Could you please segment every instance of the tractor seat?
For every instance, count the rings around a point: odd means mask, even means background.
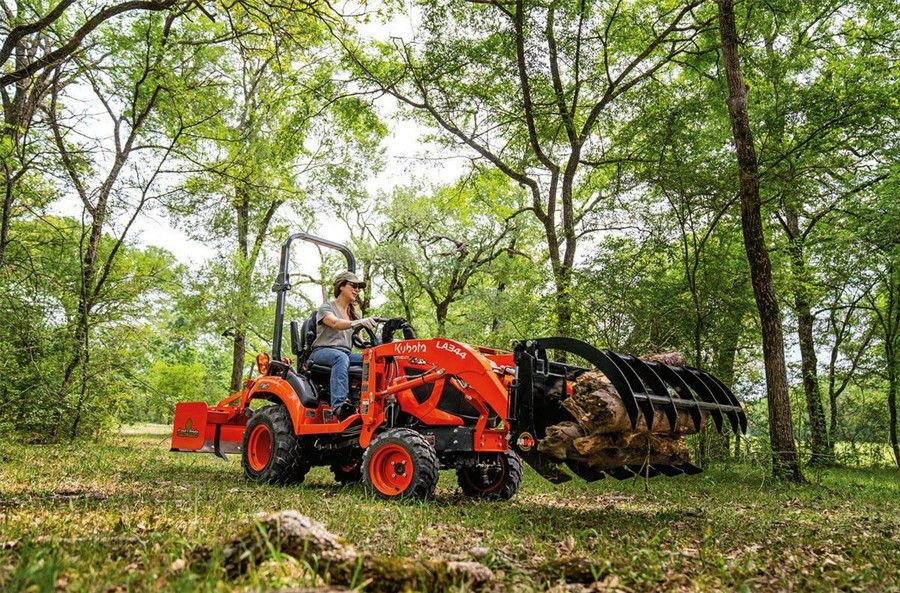
[[[309,357],[312,351],[312,345],[316,337],[317,327],[316,314],[315,310],[303,323],[302,331],[299,327],[299,322],[295,320],[290,322],[290,327],[292,350],[298,359],[298,368],[306,368],[311,379],[326,383],[330,380],[331,370],[330,366],[309,361]],[[362,366],[352,364],[347,371],[351,382],[362,379]]]

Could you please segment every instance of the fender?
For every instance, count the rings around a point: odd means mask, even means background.
[[[276,400],[284,405],[290,415],[295,434],[299,433],[299,428],[303,422],[303,407],[292,386],[285,380],[278,377],[268,376],[259,378],[246,397],[246,406],[254,399]]]

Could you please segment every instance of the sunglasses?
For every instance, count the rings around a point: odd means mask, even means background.
[[[347,282],[344,284],[353,288],[353,289],[360,290],[361,288],[360,284],[352,282]]]

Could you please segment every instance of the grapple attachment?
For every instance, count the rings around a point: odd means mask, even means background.
[[[647,456],[637,464],[633,457],[617,456],[618,446],[637,437],[636,442],[649,449],[653,442],[671,442],[681,436],[698,432],[711,417],[719,433],[727,426],[735,433],[746,433],[747,419],[741,405],[727,386],[710,374],[691,367],[668,364],[664,361],[645,360],[596,348],[573,338],[552,337],[516,343],[514,354],[517,374],[512,389],[510,411],[513,428],[511,443],[520,456],[551,482],[560,483],[572,478],[558,467],[563,461],[574,474],[591,482],[607,475],[620,479],[641,476],[693,474],[702,471],[683,457]],[[576,355],[594,366],[612,386],[613,408],[624,409],[624,417],[601,427],[590,425],[583,436],[593,440],[586,445],[596,451],[606,445],[605,456],[548,454],[543,446],[548,440],[548,429],[558,434],[560,426],[574,426],[579,420],[573,412],[571,385],[592,369],[550,361],[547,350],[565,351]]]

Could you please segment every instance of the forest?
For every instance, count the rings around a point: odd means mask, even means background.
[[[0,0],[0,159],[0,491],[0,538],[26,543],[41,562],[25,563],[22,543],[0,544],[0,580],[15,590],[52,590],[75,563],[33,539],[27,512],[53,512],[60,498],[93,509],[115,495],[98,485],[139,468],[116,470],[116,449],[134,464],[136,442],[156,449],[139,466],[167,459],[167,445],[122,427],[171,424],[177,401],[216,402],[241,389],[259,351],[271,351],[279,248],[288,235],[302,231],[344,243],[354,251],[366,287],[358,300],[363,316],[407,318],[420,337],[440,337],[502,350],[519,340],[561,335],[616,352],[640,356],[672,352],[730,386],[750,420],[747,435],[720,435],[710,426],[687,440],[694,461],[719,483],[749,475],[814,508],[818,487],[839,497],[870,478],[884,534],[900,465],[897,407],[900,365],[900,5],[890,0],[573,0],[433,0],[332,3],[313,0]],[[318,306],[345,261],[329,251],[306,248],[295,253],[286,319],[304,319]],[[176,565],[187,543],[162,537],[166,565],[141,564],[143,578],[124,589],[201,587]],[[672,577],[628,571],[615,563],[592,575],[613,590],[672,589]],[[235,467],[167,460],[149,481],[192,473],[245,488]],[[864,571],[859,582],[827,581],[827,589],[883,589],[890,577]],[[703,563],[700,589],[742,588]],[[401,509],[386,511],[428,538],[429,520],[419,506],[405,520]],[[294,566],[274,579],[263,570],[240,586],[268,588],[303,570]],[[888,561],[896,535],[882,535],[866,550]],[[570,551],[610,536],[583,532],[563,547]],[[782,589],[787,581],[753,582],[754,569],[745,568],[750,590]],[[385,540],[362,519],[358,545]],[[68,456],[83,478],[71,492],[58,484],[76,479],[63,468]],[[418,540],[408,533],[392,553],[407,556]],[[89,576],[69,576],[76,590],[93,590]],[[190,259],[172,236],[200,248]],[[58,536],[74,538],[57,515]],[[227,525],[216,522],[209,533],[220,537]],[[514,519],[494,544],[501,550]],[[606,479],[601,496],[617,498]],[[578,500],[592,491],[562,491]]]

